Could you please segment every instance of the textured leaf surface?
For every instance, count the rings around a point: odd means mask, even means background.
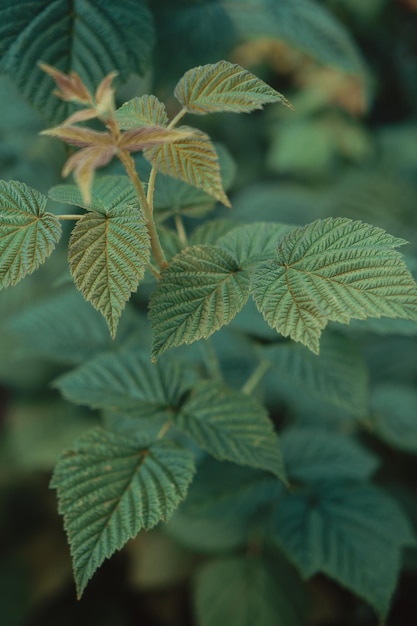
[[[194,472],[193,454],[170,441],[151,442],[144,437],[136,439],[126,438],[97,428],[88,433],[77,442],[72,449],[62,455],[58,462],[53,475],[51,486],[57,489],[60,513],[64,516],[64,525],[70,545],[78,596],[82,595],[88,581],[100,565],[142,529],[149,529],[162,520],[167,520],[184,497]]]
[[[223,4],[239,35],[245,38],[252,36],[270,37],[283,40],[303,50],[321,62],[339,67],[345,71],[359,74],[363,73],[364,67],[357,47],[348,31],[323,5],[311,0],[281,0],[277,2],[273,0],[241,0],[237,3],[231,3],[224,0]]]
[[[238,65],[222,60],[217,63],[200,66],[187,71],[176,86],[174,94],[179,101],[190,113],[201,114],[226,111],[239,113],[262,109],[264,104],[278,102],[287,106],[292,107],[285,97],[257,77]]]
[[[168,269],[163,272],[162,277],[150,300],[150,318],[154,335],[152,355],[154,360],[168,348],[191,343],[199,339],[206,338],[231,320],[242,307],[248,298],[249,282],[247,275],[241,271],[236,261],[224,251],[214,246],[194,246],[184,250],[173,259]]]
[[[76,185],[67,184],[55,186],[49,190],[49,197],[53,200],[62,203],[102,212],[110,211],[120,205],[131,207],[138,206],[138,201],[134,187],[130,180],[127,176],[104,176],[102,177],[96,177],[92,185],[91,192],[91,201],[87,204],[82,194]]]
[[[368,375],[364,360],[354,344],[346,337],[337,333],[326,331],[321,339],[319,356],[314,354],[303,346],[292,342],[286,342],[268,345],[263,351],[263,356],[272,363],[271,373],[283,383],[288,383],[296,392],[319,397],[323,400],[346,409],[354,415],[363,417],[368,412]]]
[[[290,558],[300,569],[304,576],[309,577],[318,572],[325,573],[372,604],[380,615],[386,615],[396,585],[401,563],[401,547],[415,542],[409,523],[395,502],[375,487],[366,485],[340,482],[323,485],[313,493],[287,494],[276,509],[276,536]]]
[[[195,582],[195,606],[198,623],[205,626],[249,626],[255,624],[259,626],[303,626],[306,622],[307,599],[301,582],[287,564],[282,561],[254,558],[234,557],[212,561],[203,566],[198,573]]]
[[[191,185],[201,189],[217,200],[230,207],[230,203],[223,189],[217,153],[208,135],[194,129],[193,137],[145,150],[144,155],[158,171],[179,179]],[[186,127],[180,127],[179,130],[190,130]]]
[[[397,384],[391,382],[378,385],[373,391],[372,398],[373,420],[373,425],[375,433],[391,445],[400,449],[415,453],[417,453],[417,391],[411,385]]]
[[[107,321],[112,337],[115,336],[120,315],[131,293],[135,291],[144,275],[150,251],[150,241],[146,225],[139,210],[122,203],[102,212],[90,212],[79,219],[71,235],[69,246],[69,261],[70,269],[76,285],[87,301],[91,302],[95,308],[101,312]]]
[[[107,409],[142,418],[155,418],[162,417],[166,419],[179,402],[181,397],[187,388],[181,369],[164,360],[162,364],[155,365],[151,363],[147,354],[143,356],[133,351],[102,354],[78,368],[58,378],[54,384],[63,394],[67,399],[78,404],[86,404],[91,407]]]
[[[76,71],[90,88],[94,88],[105,75],[116,70],[123,81],[133,72],[143,73],[147,66],[153,42],[153,28],[151,15],[144,1],[130,0],[121,3],[116,0],[99,0],[93,3],[76,0],[71,3],[61,0],[38,0],[29,4],[26,0],[19,0],[13,4],[4,2],[0,5],[0,54],[2,71],[11,75],[26,98],[41,111],[45,118],[52,122],[67,118],[72,111],[71,105],[58,99],[53,93],[53,81],[36,65],[40,60],[66,73]]]
[[[369,317],[402,317],[408,319],[417,319],[417,287],[400,254],[393,249],[406,242],[390,235],[381,229],[360,222],[342,218],[328,218],[291,231],[279,242],[276,259],[260,264],[253,275],[252,292],[256,303],[269,325],[282,334],[302,343],[315,353],[319,353],[319,337],[329,320],[348,324],[351,318],[362,319]]]
[[[136,97],[123,104],[115,113],[115,117],[118,124],[121,129],[125,129],[138,128],[142,126],[150,126],[155,125],[164,127],[168,125],[168,120],[165,105],[152,95],[145,95],[140,97]]]
[[[265,261],[274,256],[279,241],[283,236],[294,228],[287,224],[259,222],[239,226],[226,234],[218,240],[217,245],[223,248],[232,256],[237,259],[240,264],[246,268],[258,262]]]
[[[309,483],[333,479],[359,480],[369,478],[379,465],[377,458],[370,452],[362,447],[351,438],[343,435],[323,431],[316,428],[307,427],[288,430],[281,436],[281,443],[285,466],[290,481]]]
[[[59,220],[52,214],[45,211],[47,199],[44,195],[20,182],[15,181],[5,182],[0,180],[0,289],[16,284],[27,275],[33,273],[46,259],[53,251],[61,235],[61,226]]]
[[[208,451],[215,458],[270,471],[280,479],[286,480],[280,452],[278,438],[274,431],[265,409],[256,399],[217,383],[204,382],[199,383],[174,419],[176,424],[195,439],[199,446]]]

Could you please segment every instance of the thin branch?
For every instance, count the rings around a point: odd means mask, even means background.
[[[165,435],[169,429],[172,425],[172,422],[169,420],[167,420],[163,425],[157,435],[157,440],[162,439]]]
[[[61,215],[56,215],[57,218],[61,220],[77,220],[83,217],[83,214],[63,214]]]
[[[175,214],[174,218],[177,231],[180,242],[185,246],[186,246],[188,241],[187,239],[187,235],[184,226],[183,221],[180,214]]]
[[[181,109],[171,121],[168,126],[169,129],[174,128],[181,119],[186,115],[187,111],[185,107]]]
[[[241,389],[242,393],[249,395],[251,394],[259,383],[262,378],[271,365],[268,361],[265,360],[260,362],[256,369],[252,373],[248,379]]]

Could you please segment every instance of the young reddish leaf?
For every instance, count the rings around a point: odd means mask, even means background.
[[[41,134],[55,137],[71,145],[79,147],[111,145],[115,144],[113,137],[107,132],[100,132],[85,128],[67,125],[64,125],[42,131]]]
[[[170,129],[158,126],[143,126],[143,127],[125,131],[121,136],[118,142],[118,147],[132,152],[148,149],[157,146],[187,140],[195,135],[194,129]]]
[[[75,72],[71,72],[66,74],[45,63],[39,63],[39,67],[53,78],[59,89],[54,91],[54,94],[65,101],[72,101],[84,104],[92,104],[92,98],[87,88],[82,81],[79,75]]]
[[[91,186],[93,181],[94,173],[97,168],[105,165],[111,161],[115,153],[115,147],[111,145],[109,146],[89,146],[73,154],[67,161],[62,171],[62,175],[66,178],[73,170],[77,184],[81,191],[84,201],[89,205],[91,198]]]

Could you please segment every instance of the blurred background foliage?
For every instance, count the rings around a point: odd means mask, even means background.
[[[182,214],[187,231],[197,228],[191,242],[214,240],[240,222],[263,221],[304,224],[325,216],[344,216],[369,222],[411,242],[404,250],[411,270],[417,273],[417,7],[416,0],[155,0],[139,4],[152,30],[151,62],[119,87],[119,102],[142,93],[155,93],[175,112],[172,88],[187,68],[223,58],[242,65],[285,94],[295,106],[294,114],[275,105],[249,116],[221,114],[191,120],[218,142],[223,178],[234,206],[231,211],[215,205],[201,192],[160,175],[156,203],[163,241],[172,256],[181,248],[177,235],[170,228],[176,213]],[[216,623],[203,620],[211,599],[207,591],[219,575],[236,581],[230,595],[240,599],[245,593],[241,546],[249,531],[255,536],[263,522],[262,503],[277,487],[249,488],[256,472],[205,460],[186,502],[166,527],[140,535],[98,572],[81,603],[75,601],[69,554],[54,495],[47,486],[55,458],[83,431],[98,421],[98,414],[69,404],[49,385],[59,374],[105,350],[118,351],[130,345],[148,351],[150,340],[145,314],[151,279],[141,287],[124,313],[117,341],[112,343],[100,315],[84,302],[71,284],[63,244],[43,268],[14,288],[0,293],[0,618],[4,626],[47,626],[97,623],[101,626],[173,626]],[[335,324],[324,335],[321,357],[310,356],[304,348],[279,339],[248,304],[229,327],[214,335],[212,344],[228,384],[240,388],[259,361],[271,364],[257,392],[266,403],[278,428],[296,427],[318,438],[340,434],[360,442],[380,464],[375,479],[401,503],[417,527],[417,331],[414,323],[398,320],[368,320],[343,327]],[[5,61],[0,82],[0,178],[21,180],[45,193],[59,182],[66,150],[55,141],[37,134],[47,123],[19,92],[31,99]],[[281,625],[373,626],[377,621],[370,608],[324,576],[315,576],[305,588],[287,563],[271,557],[272,563],[252,573],[268,599],[269,567],[276,581],[289,580],[295,597]],[[409,551],[388,624],[411,625],[416,621],[417,553]],[[176,350],[175,357],[190,364],[202,362],[201,345]],[[272,608],[255,624],[274,626]],[[0,2],[0,15],[7,19],[8,3]],[[146,173],[146,164],[138,157],[138,169]],[[65,209],[50,203],[57,213]],[[312,605],[307,612],[306,593]]]

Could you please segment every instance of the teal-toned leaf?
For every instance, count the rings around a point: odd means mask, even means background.
[[[174,94],[181,104],[185,107],[188,112],[201,115],[216,112],[233,112],[237,113],[248,112],[263,108],[264,104],[278,102],[292,108],[286,98],[263,81],[238,65],[223,60],[216,63],[199,66],[187,71],[177,84]]]
[[[417,320],[417,287],[400,254],[394,248],[406,243],[380,229],[364,223],[343,218],[318,220],[304,227],[295,229],[281,239],[275,259],[259,265],[253,274],[252,291],[256,304],[268,323],[280,333],[304,344],[318,355],[320,335],[329,320],[347,324],[351,318],[362,319],[369,317],[398,317]]]
[[[115,0],[100,0],[94,3],[77,2],[72,5],[63,0],[39,0],[33,3],[20,0],[12,4],[3,2],[0,8],[0,55],[2,71],[12,76],[25,97],[42,112],[43,116],[50,122],[57,122],[67,117],[72,110],[71,105],[58,99],[52,92],[54,86],[50,77],[37,67],[40,60],[66,73],[76,71],[91,89],[95,88],[103,77],[113,71],[117,71],[121,80],[126,80],[131,73],[143,73],[147,67],[153,43],[153,29],[152,18],[146,3],[140,0],[127,0],[121,4]]]
[[[91,190],[91,201],[86,203],[80,190],[76,185],[65,184],[53,187],[49,192],[49,197],[56,202],[73,205],[86,209],[95,210],[99,212],[107,212],[121,205],[132,208],[139,206],[137,196],[133,185],[130,179],[126,176],[105,176],[101,177],[95,177]]]
[[[155,365],[151,363],[148,355],[143,356],[132,350],[124,352],[101,354],[78,368],[58,378],[54,384],[66,398],[77,404],[85,404],[93,408],[101,408],[116,411],[136,417],[157,419],[161,418],[168,419],[188,387],[182,370],[165,359],[163,363]]]
[[[194,601],[198,624],[206,626],[248,626],[253,623],[259,626],[281,625],[286,626],[304,626],[306,622],[308,601],[301,581],[293,570],[282,558],[278,559],[274,553],[275,558],[245,557],[232,557],[215,560],[205,564],[197,574],[194,586]]]
[[[386,382],[375,387],[371,397],[371,402],[373,414],[372,420],[372,424],[375,434],[394,447],[413,453],[417,453],[417,392],[414,387],[398,383],[390,382]]]
[[[362,417],[368,413],[368,373],[363,358],[353,342],[346,337],[338,333],[326,331],[321,340],[319,355],[314,354],[304,346],[291,342],[281,342],[267,346],[263,350],[263,357],[271,362],[272,368],[271,373],[282,383],[287,384],[299,393],[304,393],[347,409],[354,415]]]
[[[294,228],[288,224],[266,223],[253,223],[240,226],[227,233],[217,241],[217,245],[223,248],[232,256],[237,259],[240,264],[246,268],[256,263],[268,260],[275,254],[277,245],[282,237]]]
[[[396,586],[401,564],[401,547],[414,544],[415,540],[408,521],[395,502],[376,487],[362,484],[336,482],[323,484],[313,491],[288,494],[280,502],[276,510],[276,536],[289,557],[307,578],[319,572],[323,572],[369,602],[381,616],[386,616]]]
[[[121,129],[125,129],[138,128],[144,126],[167,126],[169,120],[166,112],[165,105],[152,95],[145,95],[140,97],[136,97],[123,104],[115,113],[115,117],[118,124]]]
[[[190,245],[216,245],[219,239],[223,237],[225,234],[238,227],[240,223],[227,219],[212,219],[205,222],[191,233],[189,240]]]
[[[306,484],[332,479],[359,480],[369,478],[378,467],[379,463],[377,458],[372,453],[361,446],[353,439],[345,435],[327,432],[317,428],[305,427],[303,428],[291,429],[283,433],[281,437],[281,444],[285,467],[290,481],[299,482]]]
[[[72,448],[61,456],[54,471],[51,486],[57,490],[60,514],[64,515],[64,525],[70,545],[78,596],[82,595],[88,581],[104,560],[123,547],[128,540],[136,536],[140,530],[152,528],[160,521],[168,519],[185,495],[194,473],[193,454],[170,441],[150,441],[144,436],[136,439],[123,437],[97,428],[77,441]]]
[[[168,348],[191,343],[199,339],[206,338],[231,320],[246,302],[249,292],[249,280],[247,275],[241,271],[237,262],[223,250],[214,246],[194,246],[186,249],[175,257],[168,268],[162,273],[162,277],[150,300],[150,318],[154,335],[152,353],[153,360]]]
[[[145,221],[137,208],[131,208],[128,204],[120,203],[102,212],[95,211],[85,214],[77,223],[72,232],[69,245],[69,266],[76,285],[87,301],[103,314],[109,327],[111,335],[115,337],[120,315],[131,293],[137,290],[138,284],[144,275],[150,252],[150,241]]]
[[[348,31],[323,5],[311,0],[281,0],[277,2],[273,0],[241,0],[237,3],[224,2],[225,9],[230,17],[234,26],[241,37],[245,38],[257,36],[273,38],[285,41],[303,50],[322,63],[336,66],[350,73],[363,74],[364,70],[364,65],[357,47]]]
[[[0,180],[0,289],[16,284],[27,275],[32,273],[50,256],[61,236],[61,226],[59,220],[52,214],[45,211],[47,199],[44,195],[20,182],[15,181],[5,182]]]
[[[183,181],[206,192],[206,193],[230,208],[230,203],[223,189],[219,163],[216,151],[208,135],[200,131],[193,129],[193,137],[145,150],[143,154],[158,171]],[[187,127],[180,127],[179,130],[191,130]]]
[[[273,426],[265,409],[255,398],[229,388],[221,384],[203,381],[197,384],[189,397],[174,418],[175,424],[195,439],[199,446],[207,451],[216,458],[273,472],[279,479],[286,480],[279,445],[278,437],[274,432]]]

